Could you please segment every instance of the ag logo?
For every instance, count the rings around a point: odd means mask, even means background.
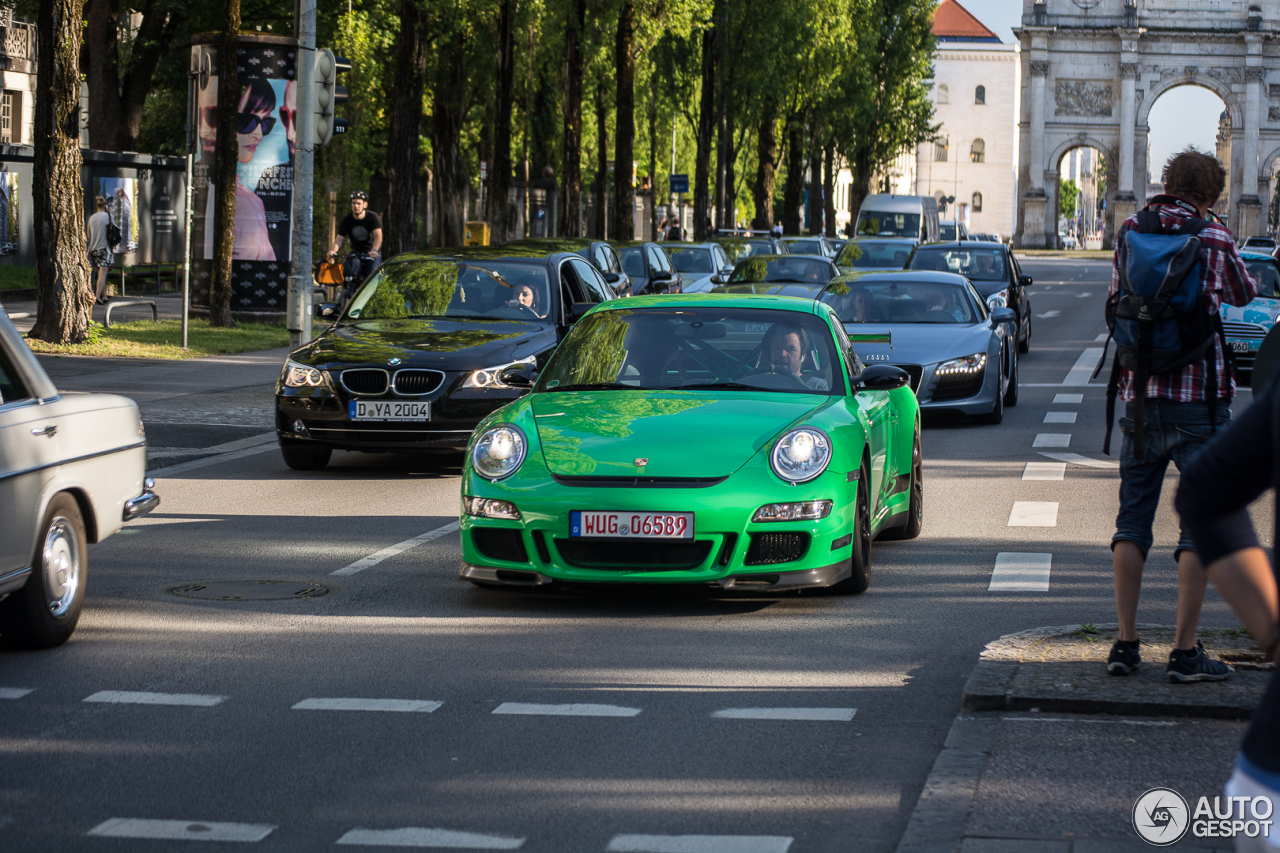
[[[1186,802],[1181,795],[1171,789],[1162,787],[1148,790],[1135,803],[1132,815],[1132,822],[1139,836],[1154,846],[1169,846],[1182,839],[1189,827],[1189,810]]]

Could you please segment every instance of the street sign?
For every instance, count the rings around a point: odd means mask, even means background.
[[[687,174],[672,174],[670,177],[670,193],[675,194],[681,194],[689,192],[689,183]]]

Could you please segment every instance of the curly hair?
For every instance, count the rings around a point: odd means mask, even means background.
[[[1164,167],[1162,176],[1165,192],[1185,199],[1203,207],[1209,207],[1221,196],[1226,180],[1226,171],[1216,157],[1199,151],[1191,146],[1169,158]]]

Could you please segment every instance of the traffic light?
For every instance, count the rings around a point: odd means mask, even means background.
[[[316,49],[315,54],[315,101],[314,106],[316,139],[314,143],[318,146],[327,144],[335,134],[345,133],[347,129],[347,121],[335,115],[336,108],[347,100],[348,94],[345,87],[337,85],[337,75],[342,72],[349,71],[351,67],[350,61],[344,57],[337,57],[328,49]]]

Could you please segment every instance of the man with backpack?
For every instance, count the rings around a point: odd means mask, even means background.
[[[1136,621],[1143,566],[1153,542],[1153,525],[1165,472],[1171,460],[1181,472],[1217,429],[1228,422],[1234,387],[1221,328],[1220,304],[1243,306],[1256,296],[1256,287],[1236,249],[1234,237],[1225,226],[1205,220],[1225,185],[1225,171],[1215,158],[1190,148],[1171,157],[1163,171],[1164,194],[1153,197],[1147,207],[1125,220],[1117,233],[1106,319],[1118,347],[1108,386],[1106,453],[1109,450],[1116,395],[1123,401],[1120,506],[1111,546],[1120,636],[1109,653],[1108,672],[1126,676],[1141,663]],[[1209,657],[1194,637],[1209,578],[1186,531],[1182,529],[1175,553],[1179,579],[1175,642],[1166,670],[1170,682],[1179,683],[1226,679],[1233,669]]]

